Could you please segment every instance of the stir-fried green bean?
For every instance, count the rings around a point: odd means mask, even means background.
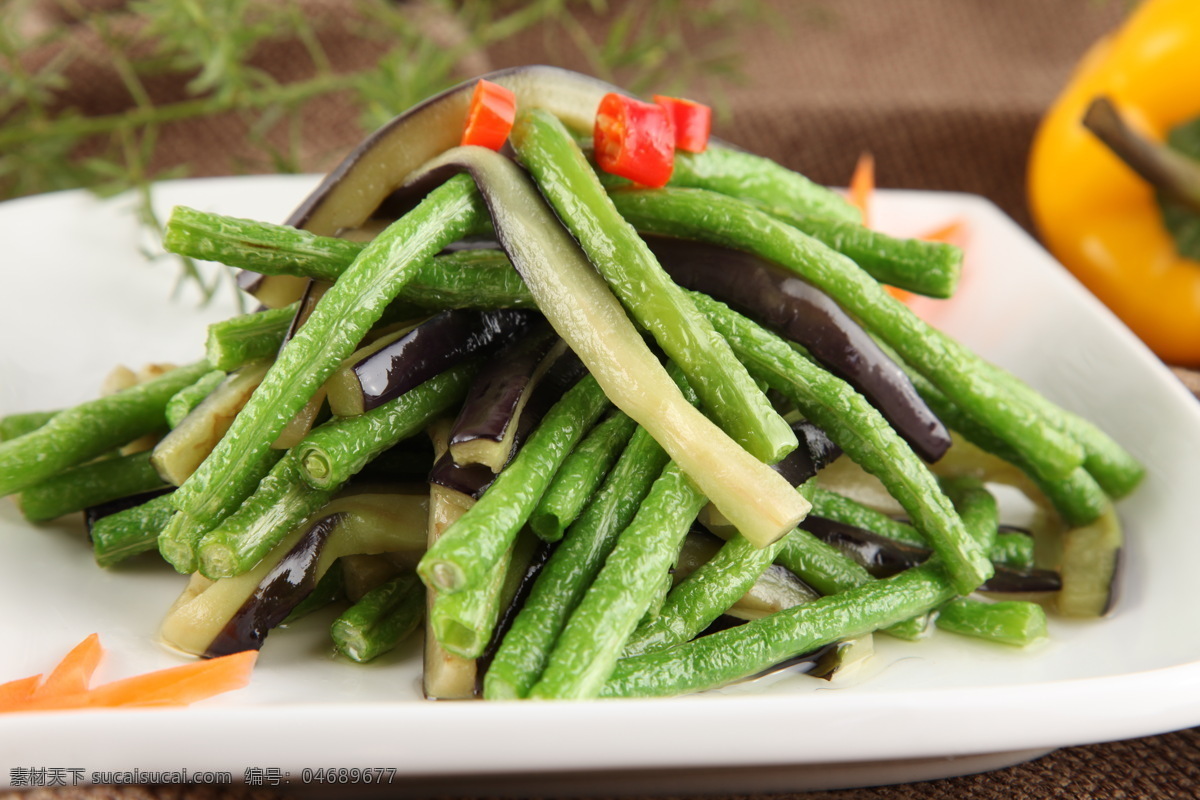
[[[138,494],[162,487],[164,483],[151,463],[149,451],[119,456],[71,468],[42,482],[29,487],[20,493],[19,502],[22,512],[28,520],[37,522],[49,520],[115,499]]]
[[[255,466],[284,428],[346,356],[350,354],[419,265],[470,230],[483,213],[478,195],[468,177],[455,177],[431,192],[422,203],[379,235],[322,297],[309,318],[282,350],[258,390],[210,456],[173,496],[176,507],[201,523],[214,526],[230,514],[253,491],[256,481]]]
[[[92,400],[60,412],[35,429],[17,438],[0,442],[0,496],[11,494],[46,480],[61,471],[85,462],[146,434],[165,428],[165,406],[174,394],[197,380],[211,369],[207,362],[199,362],[188,366],[176,368],[158,377],[114,394]]]
[[[1045,478],[1061,478],[1084,461],[1081,445],[1045,421],[1043,410],[1022,401],[994,377],[993,368],[956,341],[924,323],[851,260],[787,224],[739,200],[703,190],[667,189],[663,190],[617,190],[610,193],[618,209],[636,227],[644,232],[688,237],[751,251],[788,269],[822,289],[975,418],[1003,437]]]
[[[552,206],[632,316],[649,331],[668,356],[684,369],[706,412],[752,455],[768,463],[775,463],[797,446],[795,436],[730,352],[728,346],[661,267],[644,241],[615,209],[575,141],[560,122],[550,114],[533,110],[520,115],[512,133],[513,145]]]

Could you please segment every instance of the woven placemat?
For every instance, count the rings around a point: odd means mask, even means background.
[[[1126,4],[1093,0],[1010,0],[1004,3],[965,3],[960,0],[776,0],[776,19],[743,42],[744,84],[729,94],[731,114],[717,125],[722,137],[794,167],[823,183],[845,184],[861,151],[875,154],[880,186],[963,191],[985,195],[1028,228],[1024,196],[1024,165],[1035,124],[1089,43],[1118,23]],[[787,795],[815,800],[895,800],[953,798],[1021,800],[1025,798],[1194,798],[1200,796],[1200,728],[1121,742],[1066,748],[1029,763],[986,774],[899,786]],[[186,163],[192,176],[255,171],[254,156],[245,143],[245,126],[236,119],[171,126],[161,132],[160,167]],[[129,786],[33,789],[22,797],[82,800],[275,800],[288,795],[246,788]],[[493,68],[537,61],[588,70],[580,54],[534,30],[516,40],[464,60],[464,76]],[[338,99],[324,101],[311,113],[324,124],[306,126],[305,167],[323,171],[359,137]],[[350,36],[351,3],[337,0],[305,0],[334,63],[353,67],[378,55]],[[126,103],[115,76],[99,61],[79,66],[86,76],[80,96],[69,99],[87,113],[109,113]],[[255,56],[263,67],[284,75],[301,45],[284,41]],[[430,16],[431,36],[454,36],[454,17]],[[137,24],[136,19],[119,17],[123,2],[104,0],[120,24]],[[601,30],[609,19],[599,14],[584,23]],[[1195,373],[1178,372],[1195,390],[1200,384]],[[61,16],[48,13],[48,22],[65,25]],[[166,85],[155,89],[167,95],[179,89]]]

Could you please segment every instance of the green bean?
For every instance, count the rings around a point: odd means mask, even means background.
[[[414,271],[415,267],[467,232],[483,213],[478,194],[469,178],[458,175],[431,192],[422,203],[379,235],[322,297],[307,321],[284,346],[264,381],[209,457],[174,494],[176,507],[202,523],[213,526],[232,513],[255,488],[255,467],[280,433],[324,381],[352,351]]]
[[[317,489],[302,481],[295,453],[288,451],[262,480],[252,495],[231,515],[203,534],[196,547],[199,572],[210,579],[237,576],[252,568],[285,536],[296,526],[331,500],[337,488]]]
[[[431,546],[418,567],[418,572],[427,585],[440,592],[451,593],[482,584],[494,565],[511,545],[520,529],[525,524],[561,462],[610,404],[593,377],[588,374],[572,388],[548,412],[511,461],[477,502]]]
[[[417,434],[433,419],[461,401],[478,365],[473,362],[453,367],[381,406],[360,415],[333,419],[313,430],[294,450],[300,477],[315,488],[327,488],[339,486],[356,474],[370,461],[399,442]]]
[[[110,458],[71,468],[22,491],[19,496],[19,505],[26,519],[35,522],[47,521],[71,513],[81,511],[91,506],[163,487],[164,483],[150,462],[150,452],[143,452]]]
[[[953,295],[961,270],[962,250],[946,243],[894,238],[864,226],[856,209],[835,192],[820,186],[759,156],[721,148],[709,148],[702,154],[677,153],[670,186],[705,189],[742,199],[783,220],[849,257],[879,281],[925,295],[943,298]]]
[[[771,160],[751,153],[713,144],[702,153],[694,154],[677,151],[671,179],[671,185],[703,188],[740,198],[755,200],[788,209],[791,213],[861,224],[861,212],[835,191],[815,183],[800,173],[790,170]]]
[[[184,206],[176,206],[164,227],[163,246],[167,251],[193,258],[219,262],[265,274],[296,275],[333,282],[366,246],[362,242],[320,236],[288,226],[260,224],[254,221],[207,213]]]
[[[854,461],[879,478],[910,515],[936,552],[943,556],[961,594],[969,593],[992,574],[992,565],[968,535],[928,469],[871,404],[841,380],[810,363],[783,340],[711,298],[696,293],[692,297],[754,374],[795,402],[805,416],[822,428]]]
[[[542,674],[554,642],[611,551],[618,535],[632,520],[654,481],[669,461],[667,454],[645,428],[638,427],[596,494],[570,527],[551,555],[494,656],[484,679],[484,696],[488,699],[523,699]]]
[[[173,429],[225,379],[226,373],[222,370],[216,369],[207,373],[194,383],[181,390],[171,397],[166,406],[164,413],[168,428]]]
[[[12,440],[41,427],[58,413],[58,411],[35,411],[10,414],[0,418],[0,442]]]
[[[40,427],[15,439],[0,442],[0,496],[14,493],[46,480],[59,472],[82,463],[144,435],[165,428],[164,409],[171,396],[212,369],[205,361],[191,365],[177,368],[157,378],[113,394],[86,402],[57,414]]]
[[[948,426],[983,451],[993,454],[1022,472],[1068,524],[1073,526],[1084,525],[1098,518],[1109,502],[1104,490],[1088,471],[1085,464],[1074,468],[1066,475],[1057,479],[1044,479],[1020,452],[992,431],[975,421],[923,376],[908,370],[914,386],[937,416]]]
[[[831,595],[861,586],[875,580],[865,568],[841,551],[801,528],[797,528],[783,539],[783,547],[778,551],[776,562],[794,574],[823,595]],[[884,631],[896,637],[908,640],[919,639],[924,633],[929,622],[923,614],[889,626]],[[726,531],[717,527],[714,532],[726,536]],[[819,488],[814,487],[809,491],[820,492]]]
[[[266,274],[283,274],[335,281],[365,247],[364,243],[312,234],[295,228],[178,207],[166,227],[164,244],[173,252],[192,257],[200,257]],[[427,309],[460,308],[535,307],[526,288],[501,250],[468,249],[438,255],[421,267],[399,294],[399,300]],[[235,342],[239,325],[244,323],[248,338],[255,318],[261,318],[264,329],[277,314],[285,331],[292,318],[280,309],[237,318],[210,327],[210,346],[215,336]],[[219,366],[210,350],[210,361]],[[277,343],[282,343],[282,330]],[[481,296],[480,285],[486,287]]]
[[[557,639],[540,679],[529,692],[530,698],[551,699],[581,699],[597,696],[618,660],[625,642],[643,617],[655,591],[677,556],[683,539],[706,499],[673,462],[667,466],[655,482],[630,525],[622,532],[602,568]]]
[[[529,525],[543,540],[554,541],[561,539],[565,531],[577,517],[620,455],[637,427],[633,420],[618,410],[596,425],[580,444],[568,455],[530,517]]]
[[[662,696],[709,689],[748,677],[791,657],[846,638],[857,637],[923,614],[952,599],[957,593],[952,578],[936,555],[926,563],[883,580],[872,581],[841,593],[827,596],[709,636],[620,660],[603,688],[602,696]],[[980,546],[988,546],[996,530],[996,501],[976,480],[947,481],[947,490],[956,500],[966,528]]]
[[[660,266],[647,245],[615,209],[578,146],[562,124],[550,114],[536,109],[520,114],[510,139],[542,192],[631,315],[649,332],[671,359],[682,367],[701,399],[701,407],[746,450],[764,462],[775,463],[797,446],[794,434],[730,352],[728,346]]]
[[[845,496],[816,486],[813,493],[813,515],[867,530],[900,542],[920,546],[927,546],[926,540],[916,528],[909,524],[895,519],[881,512],[863,505]],[[995,543],[987,555],[993,562],[1016,568],[1033,566],[1033,538],[1024,533],[1011,531],[998,533]]]
[[[939,609],[936,622],[939,628],[956,633],[1021,647],[1030,645],[1046,638],[1048,634],[1045,610],[1036,603],[1025,601],[1006,601],[987,603],[966,598],[958,598],[947,603]]]
[[[773,563],[788,537],[762,548],[757,548],[737,534],[725,543],[714,556],[672,588],[655,615],[638,626],[625,642],[623,653],[627,656],[665,647],[692,639],[740,599]]]
[[[175,512],[168,495],[161,495],[141,504],[100,518],[92,524],[89,534],[92,542],[95,559],[99,566],[108,567],[134,555],[155,549],[158,536]]]
[[[996,367],[997,380],[1003,382],[1010,390],[1045,414],[1051,423],[1081,443],[1085,451],[1084,467],[1108,496],[1118,499],[1133,491],[1145,475],[1145,467],[1114,440],[1090,421],[1055,405],[1045,397],[1014,376]]]
[[[1015,447],[1044,478],[1061,478],[1083,462],[1083,450],[1076,441],[1046,424],[1045,415],[994,379],[991,366],[961,344],[929,326],[847,258],[792,227],[736,199],[702,190],[667,189],[663,190],[618,190],[610,193],[618,209],[635,227],[645,232],[686,237],[751,251],[800,275],[830,295],[872,333],[881,338],[964,409]]]
[[[424,588],[415,574],[407,572],[370,591],[332,623],[330,633],[338,652],[359,663],[365,663],[393,649],[418,628],[424,613]]]
[[[430,623],[439,645],[446,651],[461,658],[476,659],[483,655],[494,634],[502,612],[514,597],[528,568],[538,541],[537,537],[524,530],[492,568],[485,581],[480,585],[452,594],[437,594],[429,611]]]
[[[206,358],[217,369],[229,372],[251,361],[275,356],[283,342],[299,307],[295,303],[284,307],[245,314],[213,323],[208,327],[206,343]]]
[[[948,576],[939,565],[930,563],[835,595],[830,595],[727,630],[663,649],[619,660],[601,692],[602,697],[665,696],[705,690],[746,678],[791,657],[843,639],[858,637],[924,613],[953,598],[957,594]]]

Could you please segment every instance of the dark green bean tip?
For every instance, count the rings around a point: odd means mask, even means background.
[[[328,478],[332,472],[332,466],[327,456],[318,450],[305,447],[299,455],[299,463],[307,481],[313,485],[319,487],[325,486]]]

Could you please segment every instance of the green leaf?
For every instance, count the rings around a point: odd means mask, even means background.
[[[1175,242],[1177,252],[1183,257],[1200,261],[1200,217],[1182,205],[1159,194],[1158,200],[1164,224]],[[1200,160],[1200,117],[1180,125],[1169,132],[1166,143],[1176,151],[1191,158]]]

